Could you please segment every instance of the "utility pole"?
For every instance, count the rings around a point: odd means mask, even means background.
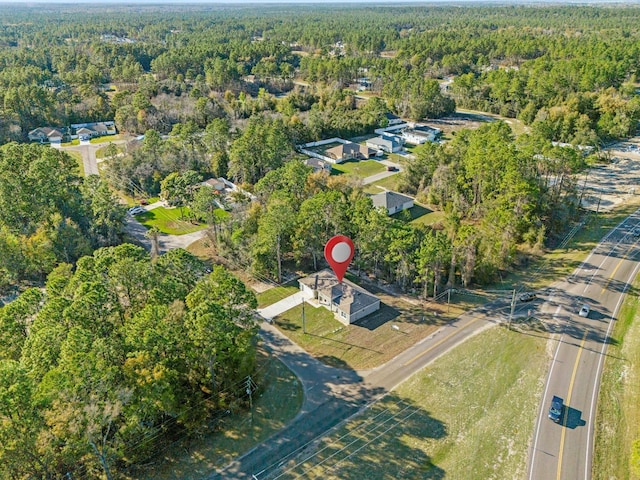
[[[513,316],[515,308],[515,302],[516,290],[514,287],[513,291],[511,303],[510,315],[509,316],[508,328],[510,331],[511,325],[511,323]]]
[[[449,288],[447,292],[447,304],[448,306],[447,311],[449,314],[450,310],[450,302],[451,292],[451,288]]]
[[[246,383],[246,392],[249,397],[250,404],[251,422],[253,422],[253,414],[252,393],[252,380],[250,374],[247,378]]]

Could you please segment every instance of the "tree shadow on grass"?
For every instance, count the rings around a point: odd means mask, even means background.
[[[433,462],[426,449],[424,440],[428,439],[443,440],[448,434],[446,425],[434,417],[422,406],[411,400],[390,393],[382,399],[359,413],[329,435],[318,439],[306,448],[304,452],[291,460],[260,480],[271,479],[316,478],[348,480],[381,480],[412,479],[441,480],[445,478],[445,471]]]

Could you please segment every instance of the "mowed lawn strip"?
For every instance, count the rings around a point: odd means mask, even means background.
[[[444,478],[473,480],[525,478],[527,451],[549,360],[545,336],[533,336],[501,328],[492,328],[463,343],[415,375],[396,390],[305,452],[304,456],[294,460],[283,468],[284,475],[277,478],[334,479],[358,478],[377,479],[440,479]]]
[[[181,213],[181,208],[173,208],[157,207],[142,214],[137,215],[135,218],[147,228],[156,227],[163,233],[176,235],[180,235],[194,232],[206,228],[206,224],[194,224],[182,218],[182,215],[187,216],[189,212],[188,208],[183,208]]]
[[[599,480],[640,478],[640,458],[636,458],[635,475],[631,463],[631,455],[633,442],[640,439],[640,316],[637,290],[640,286],[640,279],[636,279],[631,293],[626,296],[612,334],[613,341],[608,346],[598,401],[597,414],[595,426],[595,438],[593,468],[592,474],[594,480]]]
[[[346,162],[332,165],[332,169],[340,174],[342,173],[347,174],[351,174],[358,177],[364,178],[382,172],[386,170],[386,166],[374,160],[348,160]]]
[[[297,414],[302,404],[303,396],[302,388],[294,374],[281,362],[261,351],[258,357],[258,373],[254,379],[261,389],[253,397],[254,408],[252,417],[248,411],[235,412],[222,418],[219,424],[221,430],[190,442],[184,441],[163,452],[163,458],[158,461],[149,463],[155,467],[136,472],[131,478],[146,480],[163,480],[167,479],[200,480],[211,475],[216,468],[222,468],[234,459],[281,429]]]

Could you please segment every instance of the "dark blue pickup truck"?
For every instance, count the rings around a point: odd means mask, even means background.
[[[548,417],[555,422],[560,423],[562,415],[563,407],[563,399],[557,396],[553,396],[550,407]]]

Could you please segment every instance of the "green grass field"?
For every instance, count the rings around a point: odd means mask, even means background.
[[[219,423],[220,431],[207,434],[190,442],[184,441],[163,452],[162,458],[149,463],[149,468],[132,474],[128,479],[155,480],[166,480],[178,478],[182,480],[199,480],[207,477],[256,444],[266,439],[287,424],[297,413],[302,405],[303,397],[302,388],[294,374],[280,362],[262,352],[258,357],[258,373],[255,380],[261,389],[255,394],[253,417],[246,411],[239,411],[227,416]]]
[[[180,235],[194,232],[206,228],[205,224],[195,224],[181,218],[181,209],[177,208],[173,208],[157,207],[145,213],[135,216],[138,221],[148,228],[157,227],[163,233],[176,235]],[[182,209],[182,214],[186,217],[190,211],[186,207]]]
[[[599,396],[595,432],[594,458],[592,474],[594,480],[625,479],[640,479],[640,461],[636,465],[635,475],[630,463],[633,442],[640,439],[640,306],[637,293],[627,295],[621,310],[612,335],[615,340],[608,347]],[[640,285],[640,280],[636,279],[633,287],[636,292]]]
[[[395,174],[397,175],[392,175],[365,186],[365,193],[369,193],[373,194],[388,190],[398,191],[399,175]]]
[[[336,174],[351,174],[363,178],[385,171],[387,167],[374,160],[349,160],[343,163],[332,165],[332,172]]]
[[[323,439],[313,449],[308,448],[302,457],[295,459],[283,468],[281,479],[303,478],[308,479],[457,479],[474,480],[524,478],[526,474],[526,456],[548,360],[545,350],[545,338],[519,333],[502,328],[492,328],[464,343],[417,374],[379,402]]]
[[[89,143],[94,144],[108,143],[124,139],[124,138],[121,134],[118,134],[114,135],[107,135],[95,138],[90,139]]]
[[[296,285],[286,285],[274,287],[267,290],[256,295],[258,302],[258,308],[263,308],[267,306],[271,305],[293,294],[298,292],[300,290],[296,281]]]
[[[107,152],[108,146],[109,145],[102,147],[101,147],[96,150],[95,154],[97,159],[109,158],[108,157]],[[122,146],[116,145],[117,154],[123,153],[124,152],[124,148]]]

